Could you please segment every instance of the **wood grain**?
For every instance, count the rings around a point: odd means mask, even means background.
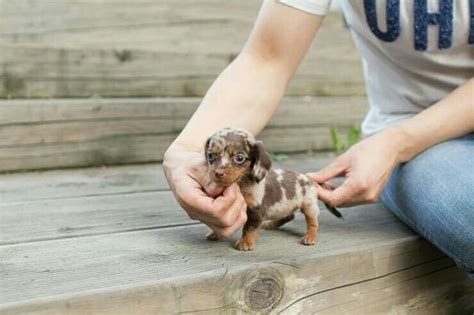
[[[161,165],[157,164],[148,165],[84,169],[12,174],[0,176],[0,244],[20,243],[90,235],[102,234],[163,227],[194,224],[180,207],[169,190]],[[275,166],[304,172],[313,171],[329,163],[331,159],[321,159],[316,156],[294,156],[285,161],[276,162]]]
[[[195,1],[188,0],[186,6],[174,1],[146,2],[135,4],[124,2],[83,1],[65,4],[58,2],[43,3],[1,0],[0,5],[0,87],[0,97],[87,97],[95,95],[116,97],[145,96],[202,96],[216,77],[238,54],[244,45],[258,12],[261,0],[227,1],[217,0]],[[288,95],[361,95],[365,93],[359,57],[348,30],[343,26],[341,14],[330,14],[326,19],[312,46],[287,91]]]
[[[181,208],[170,191],[157,191],[143,192],[139,192],[91,196],[81,196],[43,200],[0,203],[0,245],[22,243],[99,234],[105,234],[146,229],[195,224],[198,222],[190,220],[186,214]],[[355,211],[349,211],[346,219],[356,223],[362,220],[353,213],[364,216],[369,212],[387,211],[379,204],[374,204]],[[373,222],[391,222],[395,219],[386,213],[379,218],[373,217]],[[69,189],[81,189],[72,185]],[[328,218],[329,214],[322,216]]]
[[[131,165],[108,167],[42,171],[5,174],[0,177],[0,199],[2,204],[51,199],[58,199],[125,194],[140,192],[156,192],[170,189],[164,176],[162,164],[145,164],[143,165]],[[273,161],[275,167],[299,171],[304,173],[318,170],[326,166],[333,160],[334,156],[326,154],[308,155],[297,154],[288,156],[284,161]]]
[[[154,98],[146,99],[22,100],[0,101],[0,171],[12,171],[86,166],[97,166],[161,161],[165,151],[180,131],[199,104],[199,98]],[[267,127],[259,136],[265,143],[267,148],[273,152],[290,153],[310,151],[331,150],[333,146],[328,129],[333,126],[343,130],[360,123],[367,109],[366,100],[362,97],[290,97],[283,100],[281,105]]]
[[[348,299],[354,301],[360,310],[391,310],[394,306],[400,309],[432,310],[442,312],[454,307],[466,311],[472,308],[473,286],[449,259],[443,259],[441,254],[427,243],[418,239],[396,222],[389,224],[369,224],[371,215],[362,223],[348,227],[327,222],[322,228],[319,244],[315,247],[307,247],[297,244],[299,236],[292,235],[304,232],[300,225],[291,225],[283,230],[263,234],[255,251],[245,254],[232,249],[230,242],[209,243],[203,239],[204,227],[198,226],[135,232],[0,247],[5,263],[0,309],[3,314],[23,313],[40,314],[52,314],[64,312],[75,314],[95,312],[103,314],[201,312],[215,313],[229,311],[240,313],[270,310],[307,311],[313,310],[307,299],[319,302],[320,311],[332,306],[344,308]],[[274,281],[285,294],[266,309],[256,309],[254,304],[249,304],[249,289],[257,280]]]
[[[187,218],[168,190],[158,191],[163,179],[159,165],[148,165],[84,170],[66,170],[0,176],[0,189],[5,189],[7,200],[0,198],[0,255],[1,259],[0,314],[137,314],[198,313],[215,314],[232,312],[238,314],[261,312],[290,314],[311,312],[325,314],[352,312],[369,313],[397,313],[462,314],[474,311],[474,286],[454,263],[400,222],[383,206],[376,204],[344,209],[344,221],[336,218],[326,211],[321,212],[321,229],[316,247],[301,246],[298,241],[305,231],[304,219],[301,215],[278,231],[263,231],[254,252],[244,253],[234,250],[232,246],[239,234],[226,241],[212,242],[204,240],[208,228]],[[300,170],[329,162],[305,156],[280,162],[281,166]]]

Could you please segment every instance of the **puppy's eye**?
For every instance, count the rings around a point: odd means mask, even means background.
[[[239,164],[241,164],[245,162],[246,158],[243,154],[238,154],[234,157],[234,161]]]
[[[215,159],[215,155],[212,153],[208,153],[207,156],[208,161],[212,163]]]

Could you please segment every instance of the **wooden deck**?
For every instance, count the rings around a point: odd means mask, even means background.
[[[250,0],[229,1],[217,0],[187,0],[186,6],[175,0],[145,1],[89,0],[63,2],[59,1],[35,2],[0,0],[0,97],[24,98],[53,97],[89,97],[98,95],[104,97],[173,96],[203,96],[219,73],[238,55],[249,35],[262,1]],[[360,58],[349,33],[345,27],[340,14],[334,13],[327,16],[322,28],[287,91],[287,95],[300,95],[341,96],[365,94]]]
[[[206,227],[195,221],[191,221],[179,207],[167,187],[159,164],[140,165],[10,174],[0,176],[0,253],[1,261],[0,314],[150,314],[187,313],[214,314],[267,312],[289,314],[301,313],[336,314],[342,313],[359,314],[389,313],[463,314],[474,309],[474,287],[452,261],[408,229],[379,204],[342,210],[346,220],[340,220],[323,211],[321,217],[321,230],[317,246],[307,247],[297,244],[305,228],[301,217],[278,231],[263,231],[255,251],[246,253],[233,250],[232,245],[238,235],[229,240],[216,243],[205,241]],[[278,163],[285,167],[305,171],[317,169],[329,161],[304,155]]]
[[[43,169],[151,162],[160,162],[165,150],[176,137],[199,104],[201,98],[161,98],[80,99],[22,100],[0,100],[0,172]],[[273,152],[291,153],[304,151],[329,150],[333,148],[329,130],[331,126],[343,131],[354,125],[359,125],[368,108],[365,97],[314,97],[285,97],[268,125],[259,136],[265,143],[267,148]]]
[[[380,204],[343,209],[344,221],[322,211],[320,232],[317,246],[307,248],[298,243],[305,226],[302,217],[276,231],[264,231],[254,251],[246,253],[235,251],[231,246],[239,235],[216,243],[205,241],[206,226],[189,219],[175,201],[164,179],[160,163],[165,149],[181,130],[215,77],[237,56],[250,31],[261,1],[189,0],[186,5],[174,0],[132,2],[88,0],[65,2],[45,2],[0,0],[0,98],[34,98],[27,100],[0,100],[0,314],[230,314],[260,313],[305,314],[472,314],[474,310],[474,286],[452,261],[401,223]],[[291,155],[295,153],[332,150],[329,128],[334,127],[342,132],[360,123],[367,109],[360,59],[339,14],[328,14],[322,28],[290,85],[280,108],[260,136],[272,152],[290,154],[289,160],[277,163],[284,167],[305,172],[315,170],[329,162],[320,155]]]

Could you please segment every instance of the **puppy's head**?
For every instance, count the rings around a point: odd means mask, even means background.
[[[238,182],[244,178],[253,179],[258,183],[265,177],[271,166],[271,158],[268,152],[264,148],[262,142],[257,140],[246,130],[234,128],[225,128],[216,132],[206,141],[205,148],[205,156],[209,166],[208,170],[210,179],[219,185],[223,186],[227,186],[234,182]]]

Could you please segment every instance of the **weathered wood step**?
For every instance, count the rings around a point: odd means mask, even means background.
[[[0,176],[0,229],[2,233],[0,244],[10,244],[91,235],[164,227],[195,224],[195,222],[189,220],[183,211],[173,211],[179,207],[168,187],[160,164],[150,164],[148,165],[49,171],[45,172],[19,173]],[[329,163],[331,159],[319,159],[312,155],[297,155],[280,162],[275,162],[275,166],[305,172],[318,170]],[[24,222],[19,229],[17,225],[18,221]]]
[[[448,310],[466,311],[473,307],[471,299],[474,289],[465,276],[453,263],[391,218],[385,223],[366,224],[385,212],[372,211],[365,216],[366,222],[345,225],[323,214],[319,244],[313,248],[297,244],[303,231],[302,221],[294,222],[282,230],[263,233],[255,251],[248,253],[239,252],[233,249],[230,241],[210,243],[203,238],[207,229],[202,226],[193,226],[58,240],[1,247],[3,269],[0,313],[5,314],[48,314],[63,313],[132,314],[196,312],[220,313],[227,312],[243,313],[262,310],[284,311],[289,314],[306,311],[315,313],[333,310],[349,312],[355,309],[372,313],[386,313],[395,308],[402,312],[410,311],[444,313]]]
[[[59,170],[39,171],[24,173],[3,174],[0,178],[0,200],[2,204],[19,203],[41,200],[52,200],[59,199],[139,193],[164,191],[169,189],[164,176],[162,164],[144,164],[140,165],[129,165],[112,167],[86,168]],[[304,173],[318,170],[328,165],[334,158],[334,154],[298,154],[288,156],[279,161],[273,161],[274,165],[281,168],[296,170]]]
[[[154,162],[161,161],[165,150],[181,130],[200,102],[200,98],[146,98],[142,99],[84,99],[16,100],[0,101],[0,172],[25,170]],[[330,137],[329,128],[334,127],[344,130],[360,123],[367,110],[366,98],[362,97],[288,97],[283,100],[278,110],[267,127],[260,135],[270,151],[285,153],[332,149],[333,145]]]
[[[246,254],[231,248],[238,235],[226,241],[210,242],[205,240],[206,226],[188,219],[167,190],[159,164],[4,175],[0,176],[0,191],[4,192],[0,204],[0,255],[1,259],[0,314],[82,314],[86,313],[109,314],[157,314],[203,312],[207,314],[252,312],[293,314],[310,312],[320,314],[349,313],[399,313],[462,314],[474,310],[474,285],[453,262],[402,224],[380,204],[343,209],[345,220],[338,219],[323,210],[321,216],[321,230],[316,247],[305,247],[297,243],[304,231],[304,221],[301,216],[278,231],[263,231],[255,250]],[[282,166],[305,171],[320,167],[328,162],[306,156],[285,161]],[[28,184],[21,190],[21,182]]]
[[[18,1],[0,0],[0,97],[88,97],[96,95],[107,97],[168,96],[203,96],[216,77],[238,54],[246,41],[258,12],[261,1],[250,0],[232,1],[210,0],[189,1],[185,7],[178,1],[142,2],[138,5],[123,2],[91,0],[80,2],[64,3],[58,2],[26,4]],[[352,41],[350,33],[343,25],[341,14],[334,13],[328,16],[288,90],[288,95],[361,95],[365,94],[359,55]]]

